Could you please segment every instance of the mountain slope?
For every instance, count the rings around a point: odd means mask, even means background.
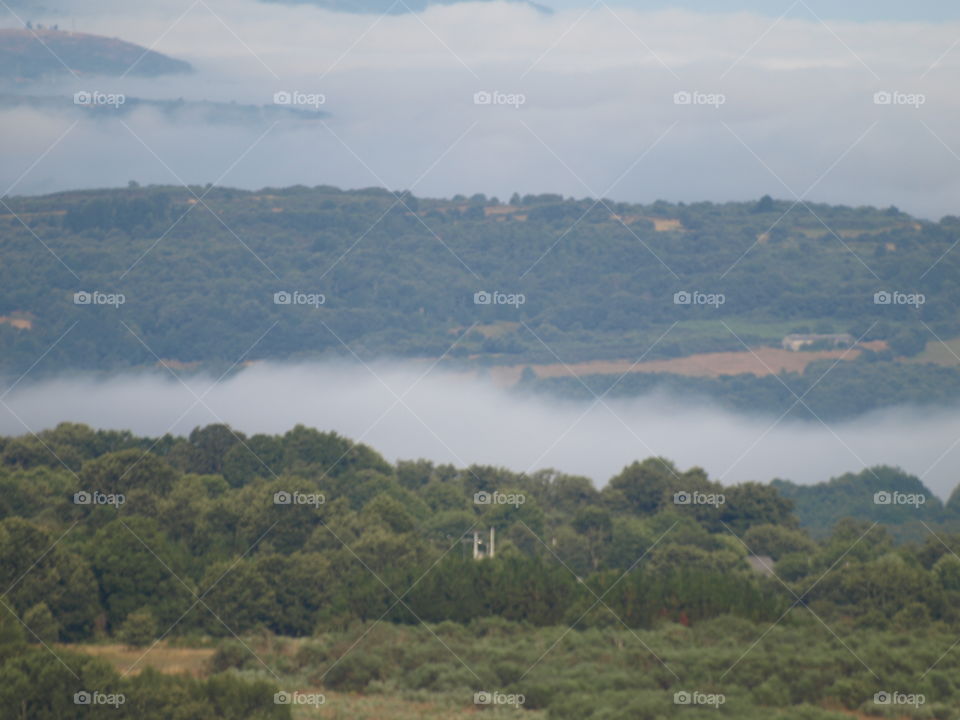
[[[101,190],[5,199],[1,214],[0,317],[29,319],[30,330],[0,322],[0,369],[20,373],[44,353],[43,369],[109,369],[156,362],[119,322],[122,318],[161,358],[206,365],[229,364],[256,343],[251,360],[312,357],[345,352],[341,340],[362,356],[446,357],[460,361],[512,365],[618,359],[659,359],[776,346],[790,333],[846,333],[875,347],[851,348],[829,380],[849,378],[814,407],[817,412],[874,407],[861,399],[942,400],[959,370],[947,368],[934,377],[920,365],[908,386],[923,398],[894,393],[900,380],[880,364],[918,353],[935,337],[959,338],[960,254],[950,252],[960,227],[956,218],[921,223],[897,210],[816,205],[816,215],[846,239],[841,244],[809,213],[768,198],[759,203],[633,204],[545,195],[514,196],[508,203],[481,195],[436,200],[378,189],[343,191],[330,187],[245,190],[135,186],[124,190]],[[740,375],[722,392],[752,397],[764,408],[794,401],[777,378]],[[877,304],[877,292],[925,292],[923,305]],[[120,308],[73,302],[76,292],[124,294]],[[715,304],[692,302],[692,294],[725,298]],[[57,338],[79,319],[79,328],[50,350]],[[257,345],[259,334],[276,322],[267,339]]]
[[[148,76],[188,72],[192,69],[188,63],[119,39],[83,33],[67,32],[49,28],[29,29],[0,29],[0,78],[19,80],[31,80],[46,76],[67,74],[71,71],[78,75],[99,75],[118,76],[128,72],[133,75]]]

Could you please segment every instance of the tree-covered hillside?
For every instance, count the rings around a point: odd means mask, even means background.
[[[0,583],[5,589],[0,627],[0,695],[19,709],[0,718],[80,718],[72,693],[96,689],[130,698],[119,717],[288,718],[287,710],[269,699],[288,682],[329,692],[395,693],[469,708],[473,693],[495,690],[524,696],[525,711],[545,711],[548,718],[688,717],[672,697],[693,690],[729,697],[722,717],[834,718],[828,709],[876,711],[875,694],[886,690],[924,694],[926,704],[908,717],[956,718],[958,656],[948,647],[960,624],[960,521],[953,502],[945,508],[915,479],[885,468],[830,483],[846,489],[845,517],[813,538],[794,515],[793,495],[805,509],[824,490],[776,484],[718,485],[701,468],[682,470],[657,457],[630,464],[599,491],[586,479],[547,470],[524,476],[494,467],[455,468],[422,461],[387,462],[369,447],[299,425],[282,436],[242,435],[221,424],[198,428],[187,437],[144,438],[67,423],[37,435],[0,439]],[[149,673],[130,677],[74,653],[110,641],[141,648],[146,659],[158,638],[183,644],[221,643],[204,682]],[[889,530],[918,518],[928,520],[926,535],[898,546]],[[893,500],[878,505],[872,492],[887,492]],[[783,648],[810,661],[793,665]],[[172,716],[172,708],[185,702],[193,709]],[[920,495],[928,512],[917,514]]]
[[[850,517],[879,522],[890,528],[896,540],[922,540],[938,529],[944,528],[949,532],[960,520],[960,495],[955,488],[946,505],[925,487],[921,480],[898,469],[886,467],[864,469],[858,473],[848,473],[819,484],[806,486],[775,479],[772,484],[783,497],[789,499],[802,526],[815,537],[826,537],[839,520]],[[904,508],[893,502],[891,493],[899,493],[899,497],[924,497],[920,504],[907,504],[912,512],[903,512]]]
[[[153,361],[117,320],[128,324],[159,356],[186,362],[234,361],[274,322],[278,324],[252,354],[255,358],[344,351],[333,332],[361,354],[440,355],[460,331],[476,323],[523,322],[565,359],[635,356],[649,348],[674,323],[681,324],[650,352],[662,357],[712,349],[742,349],[740,342],[715,321],[742,319],[766,329],[736,333],[747,343],[778,342],[787,332],[851,332],[855,338],[888,340],[901,355],[917,351],[928,337],[918,319],[946,338],[960,333],[959,257],[949,251],[960,231],[957,218],[923,224],[895,210],[812,206],[818,217],[789,203],[769,200],[750,204],[637,205],[544,195],[512,198],[509,204],[483,197],[431,200],[375,189],[346,192],[326,187],[250,192],[216,188],[134,187],[124,190],[73,192],[40,197],[5,198],[0,237],[3,249],[1,314],[30,319],[29,332],[0,324],[4,369],[25,368],[76,320],[84,326],[50,353],[49,366],[103,369]],[[491,338],[475,331],[454,350],[464,356],[478,352],[510,360],[551,356],[523,326]],[[74,292],[123,293],[120,308],[74,305]],[[275,305],[274,292],[321,293],[326,301],[320,307]],[[922,306],[874,304],[876,291],[925,292]],[[724,294],[721,306],[674,303],[678,292]],[[524,296],[522,302],[477,304],[473,295],[482,291]]]
[[[19,82],[34,81],[53,76],[72,74],[79,76],[121,76],[129,72],[135,75],[150,77],[173,73],[191,72],[191,65],[184,61],[172,58],[150,49],[118,39],[39,26],[35,28],[31,26],[23,29],[0,29],[0,78]]]
[[[954,367],[899,362],[869,351],[855,361],[822,360],[811,363],[803,373],[790,372],[758,377],[747,373],[714,377],[694,377],[665,373],[634,373],[623,377],[613,374],[580,377],[528,378],[523,387],[542,393],[591,401],[595,396],[625,397],[660,391],[690,402],[698,402],[707,399],[728,410],[743,412],[762,412],[777,417],[804,420],[818,418],[824,421],[844,420],[869,412],[889,407],[921,404],[943,406],[955,405],[960,399],[960,370]]]
[[[788,333],[849,333],[854,340],[881,342],[831,377],[834,390],[818,392],[843,407],[821,409],[831,416],[860,412],[879,404],[950,399],[960,385],[960,370],[923,367],[886,369],[880,364],[921,352],[929,343],[960,336],[960,256],[950,251],[960,233],[960,221],[920,222],[893,209],[798,206],[768,198],[756,203],[639,205],[544,195],[499,199],[480,196],[439,201],[377,189],[344,192],[331,187],[270,189],[254,192],[216,188],[136,187],[3,199],[0,231],[2,296],[0,300],[0,369],[12,375],[36,363],[31,377],[63,370],[103,370],[154,365],[158,358],[206,368],[226,368],[240,359],[325,357],[334,355],[444,357],[450,362],[517,364],[622,358],[669,358],[710,351],[747,352],[747,347],[777,346]],[[748,377],[731,388],[703,386],[708,395],[732,396],[731,405],[767,409],[789,398],[775,377],[755,383]],[[649,379],[631,376],[618,389],[642,391]],[[891,378],[883,392],[867,392],[877,375]],[[877,293],[899,294],[896,302],[876,302]],[[895,374],[912,373],[906,386]]]

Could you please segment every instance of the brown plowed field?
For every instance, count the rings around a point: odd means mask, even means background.
[[[751,351],[706,353],[677,358],[636,363],[630,360],[594,361],[566,364],[529,365],[540,378],[550,377],[581,376],[596,374],[612,374],[619,375],[630,372],[663,373],[702,377],[716,377],[726,375],[750,374],[761,376],[785,372],[803,372],[809,364],[817,360],[832,359],[854,360],[860,353],[859,349],[806,352],[795,352],[773,347],[760,347]],[[490,373],[499,384],[511,385],[517,381],[526,365],[492,367]],[[885,349],[886,345],[881,341],[860,344],[871,350]]]

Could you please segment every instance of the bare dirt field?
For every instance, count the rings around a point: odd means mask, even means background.
[[[591,361],[565,365],[559,363],[529,366],[540,378],[610,374],[618,375],[635,372],[664,373],[700,377],[717,377],[725,375],[752,374],[759,377],[786,371],[802,373],[810,363],[818,360],[833,359],[852,360],[859,356],[860,350],[830,350],[810,352],[795,352],[773,347],[759,347],[751,351],[706,353],[683,357],[637,363],[630,360]],[[517,382],[526,365],[492,367],[489,372],[498,384],[511,385]],[[886,346],[882,341],[861,344],[868,349],[879,350]]]
[[[33,325],[32,320],[26,317],[12,316],[0,316],[0,324],[8,324],[15,328],[28,330],[32,329]]]

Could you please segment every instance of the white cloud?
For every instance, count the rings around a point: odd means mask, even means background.
[[[105,428],[132,429],[140,435],[187,434],[193,427],[222,420],[247,433],[283,433],[297,423],[337,432],[371,445],[391,460],[424,457],[461,466],[479,462],[524,471],[547,467],[592,477],[600,486],[631,461],[657,455],[670,458],[683,468],[698,465],[727,484],[750,480],[767,481],[779,477],[807,484],[879,464],[897,465],[923,478],[930,488],[946,499],[958,481],[955,474],[960,448],[954,444],[960,433],[960,408],[935,412],[900,408],[825,427],[817,422],[783,422],[771,428],[775,418],[737,415],[706,406],[685,404],[663,396],[607,401],[610,409],[588,403],[531,398],[492,387],[488,382],[438,370],[424,376],[424,365],[380,363],[364,368],[333,363],[290,365],[264,364],[248,367],[215,387],[212,377],[192,377],[186,381],[190,389],[163,373],[121,375],[104,381],[64,378],[16,388],[4,401],[16,414],[0,410],[0,433],[13,435],[52,427],[60,421],[78,421]]]

